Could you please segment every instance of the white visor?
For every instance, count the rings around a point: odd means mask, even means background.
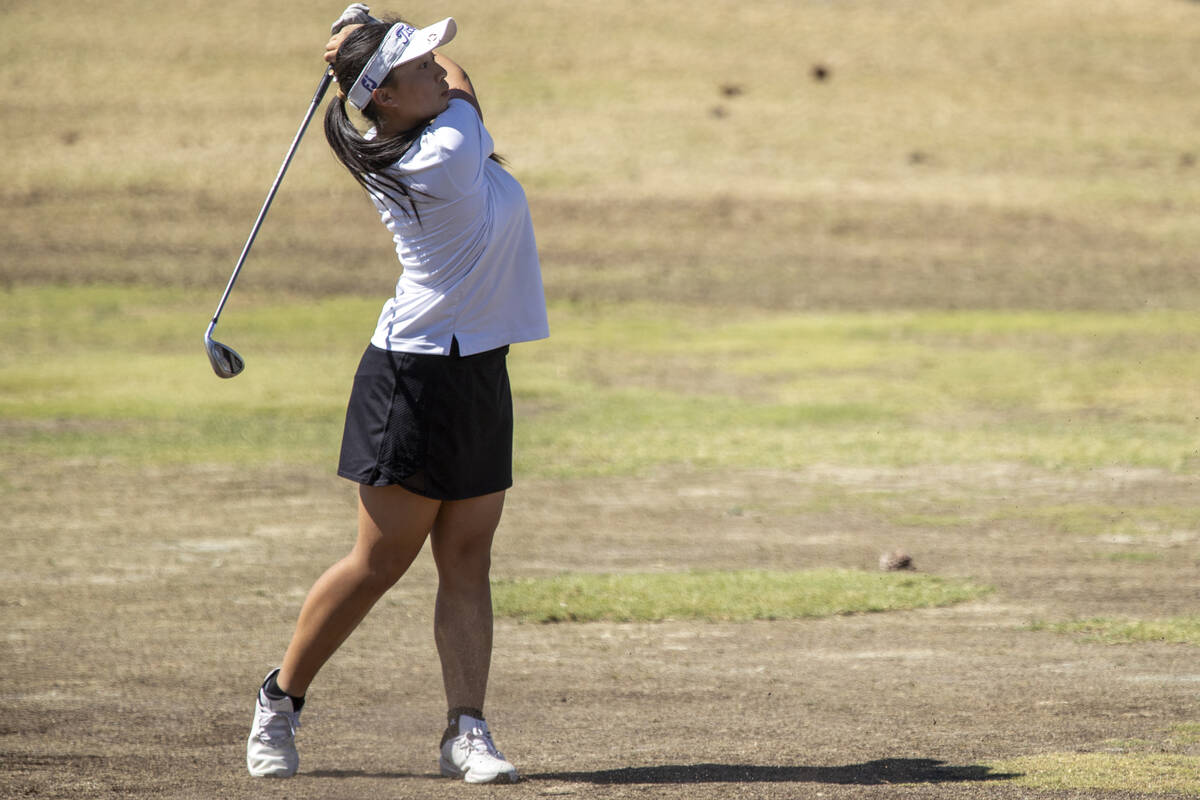
[[[389,73],[397,66],[417,59],[429,53],[435,48],[453,39],[456,33],[456,24],[453,18],[448,18],[420,30],[402,22],[393,25],[347,94],[347,101],[359,111],[371,102],[372,92],[385,81]]]

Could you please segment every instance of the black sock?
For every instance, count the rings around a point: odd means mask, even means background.
[[[287,696],[292,702],[294,711],[298,713],[303,707],[305,700],[304,696],[297,697],[288,694],[281,689],[278,684],[276,678],[278,669],[269,675],[263,686],[263,691],[269,699],[280,700]]]
[[[481,709],[466,707],[456,707],[448,710],[448,725],[443,735],[441,742],[442,747],[448,741],[458,736],[460,731],[458,723],[460,716],[467,715],[480,720],[484,719]]]
[[[463,715],[467,715],[479,720],[485,720],[481,709],[466,707],[455,707],[448,710],[448,724],[455,729],[456,735],[459,717]]]

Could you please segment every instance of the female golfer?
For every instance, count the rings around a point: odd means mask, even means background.
[[[299,767],[294,738],[306,692],[317,673],[378,600],[405,573],[429,537],[439,578],[434,627],[450,719],[440,746],[440,773],[472,783],[516,782],[518,772],[495,747],[483,715],[492,644],[492,612],[489,582],[490,550],[511,478],[512,414],[506,359],[509,344],[548,336],[544,296],[530,215],[523,190],[496,160],[471,82],[461,68],[434,48],[451,41],[457,30],[453,18],[419,29],[403,22],[379,23],[357,6],[365,23],[337,27],[325,50],[341,90],[325,114],[326,137],[336,156],[366,190],[395,241],[402,273],[356,372],[348,405],[338,473],[359,484],[358,533],[352,550],[317,579],[305,601],[281,666],[269,674],[259,691],[247,752],[248,771],[255,776],[290,777]],[[347,102],[360,111],[371,127],[361,134],[348,117]]]

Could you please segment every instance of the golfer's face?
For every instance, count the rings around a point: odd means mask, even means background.
[[[432,53],[419,59],[400,65],[393,70],[391,87],[396,93],[400,106],[414,117],[425,119],[432,118],[446,109],[449,101],[449,86],[445,79],[447,74],[446,70],[437,64]]]

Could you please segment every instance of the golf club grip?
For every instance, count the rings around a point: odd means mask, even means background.
[[[316,110],[333,80],[333,71],[331,67],[326,67],[303,120],[285,156],[284,160],[262,206],[217,307],[210,325],[210,331],[216,324],[268,211],[301,140]]]

